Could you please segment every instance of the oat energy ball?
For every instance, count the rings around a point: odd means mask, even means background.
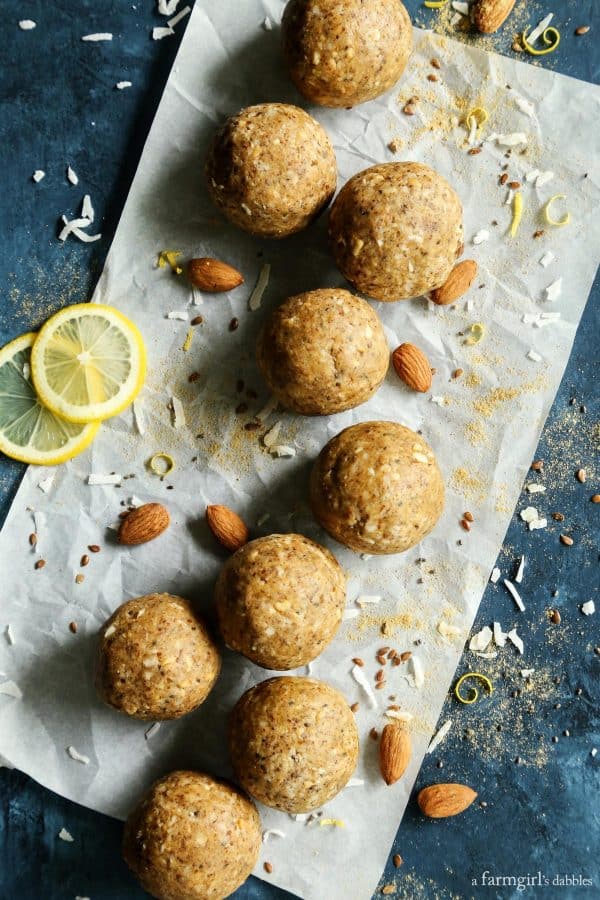
[[[333,638],[340,624],[346,600],[346,583],[343,571],[335,558],[328,550],[305,537],[295,534],[274,534],[251,541],[228,559],[220,572],[215,591],[216,608],[222,635],[227,645],[264,668],[279,670],[289,670],[308,663],[320,654]]]
[[[321,289],[291,297],[274,311],[263,327],[257,342],[257,360],[259,368],[272,392],[282,405],[298,413],[306,415],[328,415],[352,408],[368,400],[376,391],[384,379],[388,368],[389,352],[383,328],[377,315],[366,301],[342,289]]]
[[[123,839],[123,854],[125,861],[147,892],[160,900],[221,900],[231,895],[249,876],[257,861],[261,842],[261,831],[258,813],[253,803],[234,787],[209,776],[192,771],[175,771],[155,782],[126,820]]]
[[[282,22],[283,51],[292,79],[300,92],[312,102],[331,107],[350,107],[381,95],[395,84],[403,73],[413,48],[412,29],[409,16],[401,0],[291,0],[286,7]]]
[[[232,763],[238,779],[246,790],[265,805],[291,813],[311,811],[329,801],[344,787],[354,771],[358,758],[359,742],[354,716],[342,694],[324,682],[302,677],[279,677],[263,682],[246,692],[237,703],[231,715],[229,740]]]
[[[356,289],[376,299],[390,302],[419,296],[442,285],[446,280],[462,250],[463,239],[462,206],[457,195],[444,178],[427,166],[417,163],[405,162],[378,165],[360,172],[348,181],[337,197],[330,214],[329,231],[331,250],[340,271]]]
[[[206,164],[206,175],[209,194],[226,217],[243,230],[265,238],[282,238],[302,230],[326,208],[334,194],[337,182],[337,165],[333,147],[325,131],[317,121],[298,107],[279,103],[267,103],[247,108],[227,120],[212,142]]]
[[[339,542],[358,552],[373,554],[391,554],[405,551],[419,542],[432,530],[441,515],[444,504],[444,483],[433,452],[423,438],[404,426],[394,422],[378,421],[358,424],[344,430],[327,443],[319,455],[311,475],[310,500],[314,516],[326,531]]]
[[[102,626],[96,661],[96,686],[101,699],[109,705],[130,716],[140,719],[162,720],[178,718],[192,711],[204,701],[214,685],[220,670],[220,654],[205,624],[197,615],[188,601],[170,594],[152,594],[123,603]]]

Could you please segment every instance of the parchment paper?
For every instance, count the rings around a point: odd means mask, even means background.
[[[451,308],[433,308],[424,300],[376,306],[392,348],[406,339],[423,347],[436,371],[431,395],[411,394],[391,372],[376,397],[359,409],[321,421],[274,412],[267,423],[281,422],[281,441],[298,450],[294,459],[273,459],[260,444],[260,432],[244,432],[242,425],[270,399],[254,367],[253,342],[265,313],[293,292],[343,283],[326,252],[326,216],[306,233],[283,242],[260,242],[230,227],[209,204],[202,182],[202,158],[211,134],[224,116],[253,101],[301,101],[287,81],[279,53],[280,0],[234,4],[209,0],[196,4],[148,140],[94,300],[116,305],[137,322],[148,344],[150,371],[142,402],[148,430],[140,437],[131,410],[104,426],[90,451],[57,470],[48,494],[37,486],[49,473],[29,468],[0,537],[2,572],[1,625],[12,631],[0,637],[0,685],[12,680],[23,696],[0,695],[0,752],[8,761],[67,798],[121,818],[153,778],[174,766],[192,766],[230,776],[224,737],[226,714],[243,690],[268,674],[226,650],[219,685],[198,712],[144,737],[149,725],[129,720],[97,702],[91,682],[93,639],[102,621],[125,599],[153,591],[169,591],[195,599],[210,617],[212,585],[224,558],[203,523],[206,503],[226,503],[241,513],[256,535],[296,530],[329,545],[349,574],[349,608],[362,593],[383,598],[348,623],[310,670],[360,703],[361,758],[356,774],[365,784],[348,788],[328,805],[323,816],[343,820],[345,828],[304,823],[262,808],[264,828],[281,828],[287,837],[271,839],[263,855],[275,866],[270,880],[309,900],[363,900],[371,896],[385,861],[565,366],[598,262],[598,90],[593,86],[416,31],[417,50],[402,84],[383,98],[351,111],[311,110],[333,137],[341,181],[370,164],[393,158],[426,161],[453,182],[465,205],[466,256],[476,258],[481,270],[470,295]],[[331,541],[312,521],[306,502],[308,470],[322,444],[352,422],[391,417],[423,432],[435,449],[448,485],[447,508],[432,536],[403,556],[363,559]],[[246,284],[226,297],[204,297],[194,308],[185,280],[154,266],[158,251],[167,248],[226,259],[246,274]],[[382,727],[390,694],[401,709],[412,713],[413,758],[407,775],[393,789],[384,786],[377,771],[375,743],[366,737],[372,726]],[[165,501],[173,515],[172,527],[158,542],[130,550],[117,547],[109,527],[130,497]],[[362,655],[370,682],[376,672],[375,651],[382,645],[413,651],[424,667],[424,686],[414,688],[407,665],[387,670],[387,690],[377,691],[377,710],[349,674],[354,656]],[[489,141],[479,155],[467,155],[464,112],[485,105],[491,116],[483,134],[525,131],[529,143],[511,153]],[[517,239],[506,236],[511,214],[497,181],[506,163],[511,178],[524,182],[525,214]],[[539,211],[548,196],[564,192],[573,222],[560,230],[540,224]],[[178,468],[165,482],[150,474],[144,464],[158,450],[172,453]],[[249,312],[247,299],[263,262],[273,267],[261,310]],[[189,325],[165,317],[173,309],[205,317],[187,354],[181,350]],[[119,488],[87,486],[89,472],[135,474]],[[173,429],[168,404],[173,394],[183,402],[188,426]],[[532,169],[553,170],[555,179],[540,190],[523,180]],[[486,324],[485,340],[473,348],[464,345],[464,334],[475,321]],[[523,321],[523,315],[560,311],[560,319],[541,328]],[[504,630],[526,620],[507,594]],[[36,553],[28,545],[33,510],[43,513]],[[544,288],[562,276],[562,295],[554,302],[544,301]],[[103,546],[84,570],[78,564],[89,543]],[[412,95],[420,97],[415,117],[403,116],[402,105]],[[427,81],[432,55],[442,62],[438,83]],[[476,517],[469,535],[457,524],[466,508]],[[448,640],[436,630],[442,619],[460,630]],[[472,238],[482,227],[490,231],[490,240],[473,247]],[[534,104],[532,118],[518,110],[516,96]],[[547,269],[537,262],[547,249],[557,257]],[[90,758],[87,765],[70,758],[68,746]],[[395,158],[386,146],[393,137],[402,142]],[[250,405],[247,415],[233,413],[242,400]],[[40,555],[48,564],[39,572],[32,567]],[[227,329],[233,315],[240,319],[238,331]],[[276,26],[271,32],[262,26],[266,14]],[[538,363],[526,357],[531,348],[543,358]]]

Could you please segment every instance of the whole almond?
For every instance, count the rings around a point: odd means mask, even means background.
[[[168,511],[161,503],[147,503],[128,513],[121,523],[118,534],[119,543],[130,546],[142,544],[153,540],[165,531],[170,523],[170,516]]]
[[[411,743],[408,731],[399,724],[386,724],[383,730],[379,747],[379,765],[382,776],[387,785],[391,785],[398,781],[404,773],[410,761],[411,755]]]
[[[516,0],[476,0],[473,9],[473,21],[477,29],[482,33],[488,34],[497,31],[507,19],[511,12],[515,4]]]
[[[463,260],[455,266],[444,284],[440,287],[432,291],[430,295],[431,300],[438,305],[447,305],[454,302],[465,294],[470,287],[476,277],[478,268],[477,263],[473,260]]]
[[[195,258],[188,261],[187,272],[190,282],[200,290],[212,293],[226,292],[239,286],[244,282],[244,278],[239,271],[228,264],[213,258]]]
[[[227,549],[234,552],[248,542],[249,534],[247,527],[239,515],[227,507],[220,505],[209,505],[206,510],[206,516],[209,527],[216,539]]]
[[[404,343],[395,350],[392,355],[393,366],[398,376],[412,389],[419,392],[426,392],[431,388],[432,378],[431,366],[424,353],[417,347],[410,343]]]
[[[431,785],[421,790],[417,797],[417,802],[422,813],[431,818],[443,818],[456,815],[466,810],[477,797],[477,793],[466,785],[448,783]]]

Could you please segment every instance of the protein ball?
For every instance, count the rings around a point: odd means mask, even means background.
[[[208,630],[187,600],[167,594],[152,594],[126,602],[118,608],[102,627],[96,661],[96,686],[101,699],[107,704],[132,717],[145,720],[176,719],[192,711],[204,701],[214,685],[220,670],[220,654]]]
[[[400,0],[298,0],[290,0],[286,7],[282,22],[283,52],[293,81],[300,92],[312,102],[331,107],[351,107],[381,95],[395,84],[403,73],[413,48],[413,41],[410,17]]]
[[[311,476],[310,501],[315,518],[332,537],[353,550],[373,554],[391,554],[405,551],[419,542],[433,529],[444,508],[444,483],[433,452],[423,438],[403,425],[386,420],[357,424],[345,429],[326,444],[315,463]]]
[[[321,289],[291,297],[272,313],[260,333],[257,344],[257,359],[259,368],[272,392],[280,403],[289,409],[304,415],[329,415],[358,406],[374,394],[384,379],[388,368],[389,352],[383,328],[377,315],[366,301],[343,289]]]
[[[261,237],[282,238],[302,230],[326,208],[334,194],[337,182],[337,163],[332,145],[322,126],[306,112],[295,106],[276,103],[267,103],[247,108],[229,119],[217,133],[209,150],[206,166],[208,191],[214,202],[230,221],[244,230]]]
[[[462,250],[463,240],[462,205],[456,193],[444,178],[427,166],[417,163],[408,162],[377,165],[359,173],[349,180],[337,197],[330,214],[329,226],[330,246],[338,267],[346,279],[358,290],[376,299],[390,302],[419,296],[439,287],[445,282]]]
[[[206,775],[191,771],[175,771],[155,782],[126,820],[123,839],[123,857],[145,890],[160,900],[221,900],[231,895],[249,876],[257,861],[261,843],[261,830],[259,816],[254,804],[233,786]]]
[[[290,813],[309,812],[331,800],[346,784],[354,770],[358,759],[359,741],[354,717],[345,698],[336,690],[324,682],[308,678],[283,676],[263,682],[247,691],[237,703],[231,715],[229,736],[230,752],[236,776],[246,790],[265,805]]]
[[[295,534],[274,534],[249,542],[227,560],[218,577],[215,594],[216,608],[222,635],[227,645],[264,668],[279,670],[289,670],[308,663],[320,654],[333,638],[341,622],[346,599],[346,583],[343,571],[333,555],[326,549],[305,537]]]

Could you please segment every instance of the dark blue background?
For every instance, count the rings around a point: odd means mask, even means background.
[[[600,487],[598,476],[580,486],[573,473],[581,465],[593,472],[600,443],[597,389],[600,285],[597,280],[565,378],[536,455],[546,461],[547,507],[562,511],[576,544],[571,548],[560,546],[558,522],[529,539],[516,518],[508,531],[500,562],[505,572],[520,551],[528,555],[526,624],[520,627],[527,645],[526,665],[537,668],[543,688],[511,696],[522,685],[519,660],[507,653],[505,670],[494,669],[495,694],[470,708],[449,698],[440,721],[452,716],[455,725],[440,749],[424,762],[418,784],[452,779],[473,785],[486,806],[475,803],[463,817],[439,822],[425,821],[410,803],[393,850],[405,859],[397,873],[389,864],[381,884],[396,880],[401,898],[518,897],[516,888],[483,889],[472,885],[485,869],[498,875],[569,874],[594,878],[594,888],[553,887],[528,891],[546,897],[600,897],[599,757],[592,759],[590,749],[600,745],[597,690],[600,667],[598,617],[583,618],[577,605],[595,595],[598,607],[598,524],[600,509],[588,500]],[[2,151],[0,218],[0,344],[38,325],[57,307],[88,298],[100,271],[145,140],[184,29],[160,43],[150,40],[151,26],[161,23],[153,0],[103,0],[0,0],[0,144]],[[136,900],[143,896],[120,859],[120,824],[56,797],[18,772],[2,770],[0,774],[0,900],[61,900],[79,895],[98,900]],[[540,62],[575,77],[598,82],[600,18],[597,2],[569,0],[549,6],[530,2],[532,24],[552,7],[563,37],[560,50]],[[78,201],[90,190],[104,237],[92,246],[56,241],[58,214],[78,212]],[[0,459],[0,522],[16,492],[24,466]],[[507,598],[501,588],[490,586],[483,600],[477,627],[490,623],[494,616],[506,621]],[[241,900],[274,900],[287,895],[251,879],[236,895]],[[113,43],[82,44],[82,33],[113,31]],[[436,18],[417,0],[406,2],[420,25]],[[509,26],[493,40],[498,51],[510,53],[512,33]],[[78,188],[67,185],[63,172],[69,162],[82,179]],[[550,625],[546,611],[555,606],[562,612],[562,625]],[[29,17],[38,23],[33,32],[20,32],[17,21]],[[46,179],[35,187],[29,178],[36,167],[47,171]],[[63,825],[76,837],[67,845],[56,837]],[[590,35],[576,39],[575,26],[592,24]],[[120,93],[113,88],[118,80],[131,80],[134,87]]]

